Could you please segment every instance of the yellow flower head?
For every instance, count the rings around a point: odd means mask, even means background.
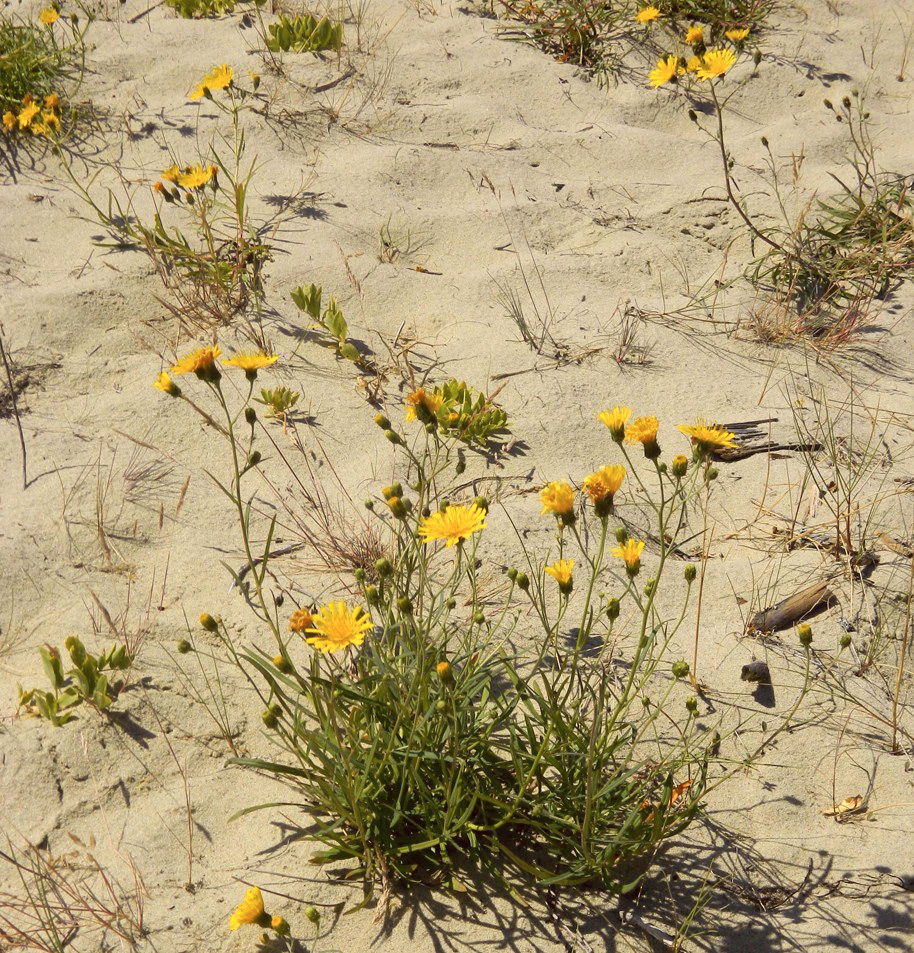
[[[570,591],[572,580],[572,572],[574,563],[574,559],[566,560],[562,559],[552,565],[544,567],[544,572],[555,580],[563,591]]]
[[[293,632],[299,633],[304,632],[312,628],[313,624],[313,620],[311,612],[306,609],[297,609],[292,613],[289,623],[289,629]]]
[[[229,920],[229,930],[236,931],[240,925],[266,925],[260,922],[266,917],[263,900],[259,888],[255,886],[248,888],[241,903],[236,908]]]
[[[698,78],[702,80],[709,80],[724,75],[737,59],[735,53],[729,49],[719,49],[706,52],[702,59],[702,65],[697,71]]]
[[[612,439],[617,443],[621,443],[624,437],[625,431],[625,426],[631,414],[630,408],[622,406],[616,406],[610,411],[603,411],[597,415],[597,419],[605,425],[610,431]]]
[[[651,4],[640,9],[635,16],[635,21],[642,24],[645,24],[655,20],[660,16],[660,10]]]
[[[219,380],[220,374],[215,362],[221,352],[218,346],[199,348],[182,358],[171,368],[171,372],[176,375],[194,373],[200,380]]]
[[[656,441],[658,426],[658,422],[655,416],[638,417],[630,425],[625,428],[625,434],[624,438],[626,443],[635,443],[639,442],[645,445]]]
[[[654,69],[649,72],[648,79],[650,84],[653,88],[657,88],[671,80],[677,74],[678,61],[678,57],[672,54],[658,60],[657,65]]]
[[[161,173],[161,178],[166,181],[177,184],[178,178],[181,173],[177,165],[172,165]]]
[[[256,379],[257,371],[278,361],[277,356],[269,356],[259,352],[249,352],[247,353],[237,353],[232,357],[222,361],[223,366],[237,368],[245,371],[246,376],[250,380]]]
[[[49,26],[56,22],[59,17],[59,11],[52,7],[41,10],[38,16],[39,21],[44,25]]]
[[[473,533],[478,532],[486,527],[485,518],[486,512],[474,502],[471,506],[457,505],[448,505],[445,510],[432,513],[421,521],[418,532],[420,539],[426,544],[436,541],[444,541],[447,548],[459,543],[464,539],[469,539]]]
[[[49,129],[60,133],[60,121],[54,110],[43,110],[41,116],[43,124]]]
[[[443,396],[435,391],[427,392],[424,387],[420,387],[406,396],[406,405],[405,420],[409,422],[417,419],[417,410],[421,413],[420,408],[426,412],[425,416],[435,417],[443,402]]]
[[[558,517],[567,517],[572,514],[574,502],[573,491],[567,483],[554,481],[547,484],[540,493],[539,497],[542,507],[541,513],[552,513]]]
[[[613,497],[622,484],[625,474],[625,470],[621,465],[604,466],[585,477],[582,486],[593,504],[601,505],[607,510],[611,506]]]
[[[632,575],[636,575],[640,567],[640,556],[645,544],[643,541],[637,541],[629,537],[619,546],[612,549],[610,554],[616,557],[622,559],[625,564],[627,572]]]
[[[11,132],[14,128],[16,124],[16,117],[12,112],[8,111],[2,115],[2,125],[5,132]]]
[[[153,386],[159,389],[165,393],[175,397],[180,396],[181,392],[180,388],[173,382],[167,373],[163,371],[160,375],[154,382]]]
[[[685,43],[689,45],[696,45],[703,42],[703,31],[701,26],[692,26],[686,31],[684,39]]]
[[[315,613],[312,618],[313,625],[305,631],[313,634],[305,638],[308,644],[324,653],[333,652],[351,645],[359,646],[363,642],[365,633],[373,627],[370,617],[359,607],[347,608],[342,600],[325,606]]]
[[[710,425],[699,419],[694,426],[677,426],[678,430],[690,438],[693,446],[698,448],[699,453],[703,455],[716,450],[736,447],[735,435],[724,428],[716,425]]]
[[[210,166],[203,168],[198,164],[191,166],[187,166],[170,180],[175,182],[180,188],[191,189],[199,188],[206,184],[212,179],[214,167]],[[171,169],[165,171],[173,175]]]
[[[750,31],[749,28],[735,28],[725,32],[725,37],[735,44],[741,43],[748,35]]]
[[[203,77],[199,84],[193,89],[189,95],[190,100],[198,100],[204,96],[207,89],[211,91],[223,89],[229,86],[232,82],[233,74],[232,68],[224,64],[215,67],[207,74]]]
[[[686,60],[685,67],[686,72],[695,74],[702,65],[702,61],[700,57],[696,55],[693,55]]]
[[[57,109],[60,104],[59,96],[55,93],[50,93],[44,97],[44,107],[47,109]]]
[[[24,130],[30,126],[35,117],[39,112],[39,106],[30,100],[19,113],[18,122],[20,130]]]

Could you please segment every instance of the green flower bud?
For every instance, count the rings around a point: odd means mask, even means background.
[[[397,433],[391,429],[384,430],[384,435],[387,440],[393,444],[396,445],[402,444],[402,437]]]
[[[450,610],[456,609],[457,602],[454,597],[449,597],[446,601],[445,606]]]
[[[530,585],[530,581],[528,576],[524,572],[519,572],[517,578],[517,584],[520,589],[525,592],[529,590]]]
[[[253,426],[256,421],[256,411],[252,406],[247,406],[244,413],[246,422],[250,425]]]
[[[657,580],[652,578],[647,580],[645,584],[644,589],[645,596],[649,597],[653,596],[656,590]]]
[[[254,450],[250,454],[247,460],[246,467],[253,467],[257,465],[261,462],[262,456],[260,451]]]
[[[711,467],[706,471],[705,476],[706,480],[709,482],[713,481],[717,479],[719,475],[719,471],[715,467]]]
[[[466,468],[466,462],[465,455],[462,450],[459,450],[455,467],[455,471],[457,475],[463,474]]]
[[[475,624],[479,625],[483,625],[485,622],[485,616],[483,610],[478,610],[473,614],[472,620]]]
[[[380,604],[380,591],[374,586],[368,586],[365,591],[365,598],[369,605],[376,606]]]
[[[695,580],[697,573],[695,565],[689,562],[684,568],[683,573],[686,582],[690,584]]]
[[[314,925],[317,925],[320,921],[320,912],[313,906],[310,905],[305,908],[304,913],[305,918]]]
[[[518,575],[518,570],[512,567],[508,567],[506,571],[507,578],[513,583],[517,581]]]
[[[270,709],[267,709],[262,712],[261,717],[263,724],[269,729],[273,729],[277,727],[278,723],[278,715]]]
[[[674,662],[672,666],[672,672],[675,678],[684,678],[689,675],[690,668],[689,664],[684,660],[681,659]]]
[[[391,429],[391,422],[388,417],[381,413],[379,413],[374,416],[374,421],[377,426],[383,430]]]
[[[446,708],[446,703],[442,698],[436,701],[435,707],[438,712],[443,712]]]
[[[373,510],[375,504],[373,500],[369,498],[364,500],[364,504],[365,508],[369,510]]]
[[[616,528],[615,533],[615,538],[619,544],[624,544],[628,538],[628,534],[626,529],[622,526]]]
[[[606,610],[606,614],[610,622],[614,621],[618,618],[620,611],[620,603],[618,599],[613,597],[607,601]]]
[[[177,642],[176,649],[179,654],[186,654],[192,651],[192,644],[186,639],[181,639]]]
[[[689,713],[694,714],[697,712],[698,705],[697,700],[694,696],[691,696],[686,699],[685,704],[686,708]]]
[[[393,567],[389,559],[382,557],[375,561],[375,568],[380,578],[385,578],[393,573]]]
[[[355,580],[360,584],[364,582],[366,577],[364,569],[361,567],[357,567],[354,571],[353,575]]]
[[[404,596],[400,596],[397,600],[397,607],[400,612],[405,615],[412,615],[413,608],[408,597]]]
[[[843,633],[839,641],[839,645],[841,649],[847,648],[851,645],[852,639],[851,635],[848,633]]]

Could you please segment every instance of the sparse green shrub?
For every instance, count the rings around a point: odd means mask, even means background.
[[[343,40],[343,23],[334,23],[325,15],[319,19],[309,14],[293,17],[280,16],[278,21],[268,25],[269,36],[265,38],[266,48],[272,52],[291,52],[296,53],[332,51],[339,53]]]

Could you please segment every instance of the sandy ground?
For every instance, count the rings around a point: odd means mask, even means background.
[[[606,439],[592,415],[618,402],[659,417],[663,446],[685,443],[674,427],[700,415],[727,422],[773,417],[775,439],[793,440],[793,413],[811,409],[810,389],[822,386],[839,408],[851,395],[878,420],[887,447],[871,478],[881,485],[911,474],[914,324],[910,286],[879,305],[851,346],[831,355],[759,344],[746,326],[757,301],[744,284],[708,307],[687,308],[687,289],[742,269],[753,253],[722,193],[716,147],[690,123],[681,93],[647,88],[643,67],[603,89],[574,67],[497,36],[498,22],[466,4],[365,3],[354,76],[324,93],[311,90],[340,77],[349,61],[286,55],[281,76],[255,51],[257,36],[238,16],[195,23],[131,0],[107,9],[89,32],[88,74],[79,93],[101,117],[73,170],[100,192],[119,175],[144,194],[171,156],[195,162],[217,126],[213,107],[187,102],[185,92],[216,62],[258,72],[274,105],[269,116],[249,115],[249,141],[261,164],[252,199],[255,217],[277,217],[266,281],[266,333],[280,359],[270,380],[302,389],[304,446],[321,444],[356,501],[392,476],[392,457],[354,370],[305,340],[288,290],[311,280],[339,298],[354,336],[385,366],[388,342],[417,339],[416,362],[498,394],[523,451],[475,471],[481,489],[495,476],[536,543],[549,541],[532,493],[548,480],[582,474],[605,462]],[[225,924],[246,883],[258,883],[307,941],[301,903],[324,905],[322,950],[616,950],[662,948],[634,923],[620,923],[617,898],[592,894],[562,900],[556,913],[535,893],[524,910],[487,884],[476,902],[420,893],[397,898],[385,924],[369,909],[342,917],[360,894],[305,862],[310,852],[279,814],[227,819],[252,802],[283,798],[281,786],[226,765],[228,747],[188,686],[203,684],[194,657],[176,657],[173,645],[202,610],[223,616],[240,642],[257,636],[223,566],[243,563],[231,512],[202,469],[224,467],[218,439],[196,416],[150,387],[163,364],[190,347],[156,298],[164,293],[145,256],[92,246],[100,231],[49,155],[2,171],[0,265],[4,342],[29,382],[20,395],[30,485],[23,492],[15,422],[0,420],[0,628],[0,828],[18,845],[28,840],[60,855],[87,844],[129,895],[142,877],[143,949],[180,953],[251,949],[252,934],[229,934]],[[673,931],[708,876],[728,876],[728,886],[713,892],[687,948],[714,950],[914,950],[911,849],[912,758],[888,753],[884,727],[837,702],[769,750],[758,767],[713,794],[707,823],[673,845],[635,906],[636,918]],[[828,192],[848,150],[847,132],[821,102],[864,90],[884,169],[909,172],[914,76],[896,80],[905,49],[906,4],[811,0],[776,17],[757,79],[738,66],[729,137],[742,184],[763,216],[777,212],[763,185],[763,134],[778,158],[805,155],[796,207],[818,189]],[[716,532],[702,613],[702,674],[713,704],[767,717],[738,672],[752,658],[767,658],[774,673],[777,712],[790,705],[799,661],[791,633],[769,643],[743,636],[747,616],[836,568],[812,550],[785,551],[770,529],[801,504],[802,458],[789,452],[720,465]],[[132,687],[111,723],[85,712],[63,728],[15,715],[15,685],[41,683],[36,647],[78,631],[93,648],[112,638],[100,606],[131,632],[145,632]],[[523,266],[557,345],[535,355],[498,301],[499,284],[515,288],[533,316],[518,267]],[[222,665],[239,750],[269,752],[256,698],[235,672]],[[303,556],[283,565],[289,587],[317,598],[339,592],[337,580]],[[644,364],[615,361],[620,315],[628,301],[640,308],[636,344],[650,351]],[[823,647],[837,643],[839,617],[857,613],[859,596],[837,574],[838,605],[816,623]],[[910,504],[899,498],[879,511],[880,528],[910,539]],[[868,810],[845,824],[822,815],[836,799],[860,793]],[[398,416],[405,386],[391,369],[381,382],[380,401]],[[74,950],[125,949],[116,937],[85,930]],[[378,260],[379,231],[389,224],[402,252],[392,263]],[[504,562],[511,537],[495,527],[489,557]],[[887,581],[904,574],[905,559],[883,553]],[[14,872],[0,867],[0,888],[18,890]]]

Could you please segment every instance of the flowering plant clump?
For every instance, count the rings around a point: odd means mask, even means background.
[[[316,863],[346,861],[368,884],[425,881],[466,890],[459,871],[477,865],[505,877],[572,885],[598,880],[613,890],[626,890],[646,874],[658,844],[698,818],[716,751],[709,726],[697,724],[695,700],[680,697],[688,664],[670,657],[672,643],[688,611],[695,567],[682,564],[696,502],[707,502],[716,475],[709,452],[729,442],[733,435],[709,424],[683,425],[678,450],[692,442],[691,458],[678,452],[664,461],[660,420],[616,406],[597,415],[607,430],[592,471],[546,482],[538,497],[508,507],[468,493],[466,447],[461,428],[442,426],[443,415],[478,406],[466,384],[416,387],[404,397],[401,429],[383,412],[374,420],[400,459],[401,478],[377,489],[365,503],[378,528],[382,556],[345,574],[321,602],[288,607],[273,589],[270,555],[275,517],[268,518],[256,549],[247,474],[264,463],[254,444],[258,419],[252,400],[257,375],[272,368],[272,354],[222,358],[214,344],[192,351],[175,362],[171,372],[215,399],[231,455],[231,479],[219,484],[235,508],[248,567],[239,585],[267,638],[237,649],[221,619],[205,617],[263,701],[263,726],[277,746],[272,757],[234,759],[235,764],[283,778],[300,808],[302,829],[323,846],[310,857]],[[554,543],[534,547],[516,533],[517,565],[502,566],[504,587],[492,589],[494,538],[519,521],[549,529]],[[231,406],[222,372],[247,377],[240,407]],[[261,922],[262,907],[247,899],[233,923]],[[159,379],[155,386],[207,414],[182,391],[176,394]]]

